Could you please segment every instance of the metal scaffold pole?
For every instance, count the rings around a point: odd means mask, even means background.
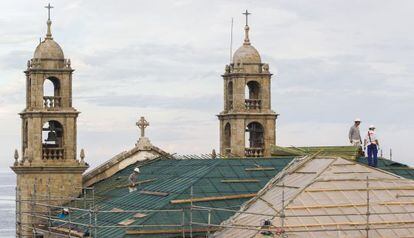
[[[285,221],[285,208],[284,210],[285,204],[285,185],[283,182],[282,187],[282,204],[280,216],[281,220],[281,226],[282,232],[283,232],[281,236],[282,238],[286,238],[287,236],[284,231]]]
[[[193,216],[192,218],[193,206],[193,187],[191,184],[190,193],[190,225],[189,230],[190,228],[190,238],[193,238],[192,230]]]
[[[182,229],[182,237],[185,238],[185,209],[182,209],[182,219],[181,223]]]
[[[208,209],[208,226],[207,237],[210,237],[210,233],[211,223],[211,209]]]
[[[366,215],[366,237],[369,238],[369,228],[370,230],[369,224],[370,208],[370,202],[369,185],[369,178],[367,175],[366,180],[366,199],[367,197],[366,204],[367,208]]]
[[[92,201],[93,205],[94,217],[94,237],[96,238],[98,237],[97,232],[97,218],[98,220],[97,214],[97,210],[95,204],[95,191],[96,190],[92,189],[92,197],[93,197]]]
[[[35,220],[35,215],[34,217],[35,211],[35,207],[36,191],[36,187],[37,179],[35,179],[35,181],[33,185],[32,201],[31,212],[31,221],[32,221],[31,223],[33,235],[35,236],[35,229],[34,225],[36,221]]]

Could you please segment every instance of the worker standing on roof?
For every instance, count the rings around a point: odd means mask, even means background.
[[[359,146],[359,148],[362,144],[362,140],[360,134],[359,126],[361,122],[362,121],[358,118],[357,117],[354,121],[354,125],[350,128],[349,133],[349,139],[350,143],[354,146]]]
[[[368,165],[373,167],[377,167],[378,158],[377,160],[378,148],[379,144],[377,136],[375,132],[375,126],[373,125],[371,125],[368,131],[364,141],[364,150],[365,148],[367,149],[368,159]]]
[[[137,190],[136,187],[138,179],[138,175],[140,174],[140,170],[139,167],[135,167],[137,168],[134,168],[133,173],[130,174],[129,178],[128,178],[130,183],[129,188],[129,192],[132,192]]]

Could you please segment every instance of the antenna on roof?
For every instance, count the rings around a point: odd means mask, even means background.
[[[233,55],[232,51],[233,37],[233,18],[231,18],[231,27],[230,42],[230,63],[232,63],[232,53]]]

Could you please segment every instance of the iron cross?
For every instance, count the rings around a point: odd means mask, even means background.
[[[141,132],[141,137],[145,137],[145,128],[149,126],[148,120],[147,122],[144,117],[141,117],[139,121],[135,124],[140,128]]]
[[[50,5],[50,3],[46,6],[44,7],[48,9],[48,20],[50,20],[50,11],[53,7],[54,9],[54,7]]]
[[[248,15],[252,14],[247,11],[249,10],[247,10],[243,13],[241,14],[245,15],[246,21],[245,19],[246,23],[246,27],[248,24]]]

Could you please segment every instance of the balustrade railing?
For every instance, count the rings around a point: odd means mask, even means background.
[[[248,157],[263,157],[264,149],[265,148],[255,148],[249,147],[251,148],[245,148],[245,156]]]
[[[245,99],[245,105],[246,109],[261,109],[261,100],[259,99]]]
[[[45,108],[50,109],[57,108],[61,107],[61,97],[49,96],[44,96],[43,99],[43,104]]]
[[[42,156],[44,160],[59,160],[63,159],[64,155],[64,149],[62,148],[43,148],[43,156]]]

